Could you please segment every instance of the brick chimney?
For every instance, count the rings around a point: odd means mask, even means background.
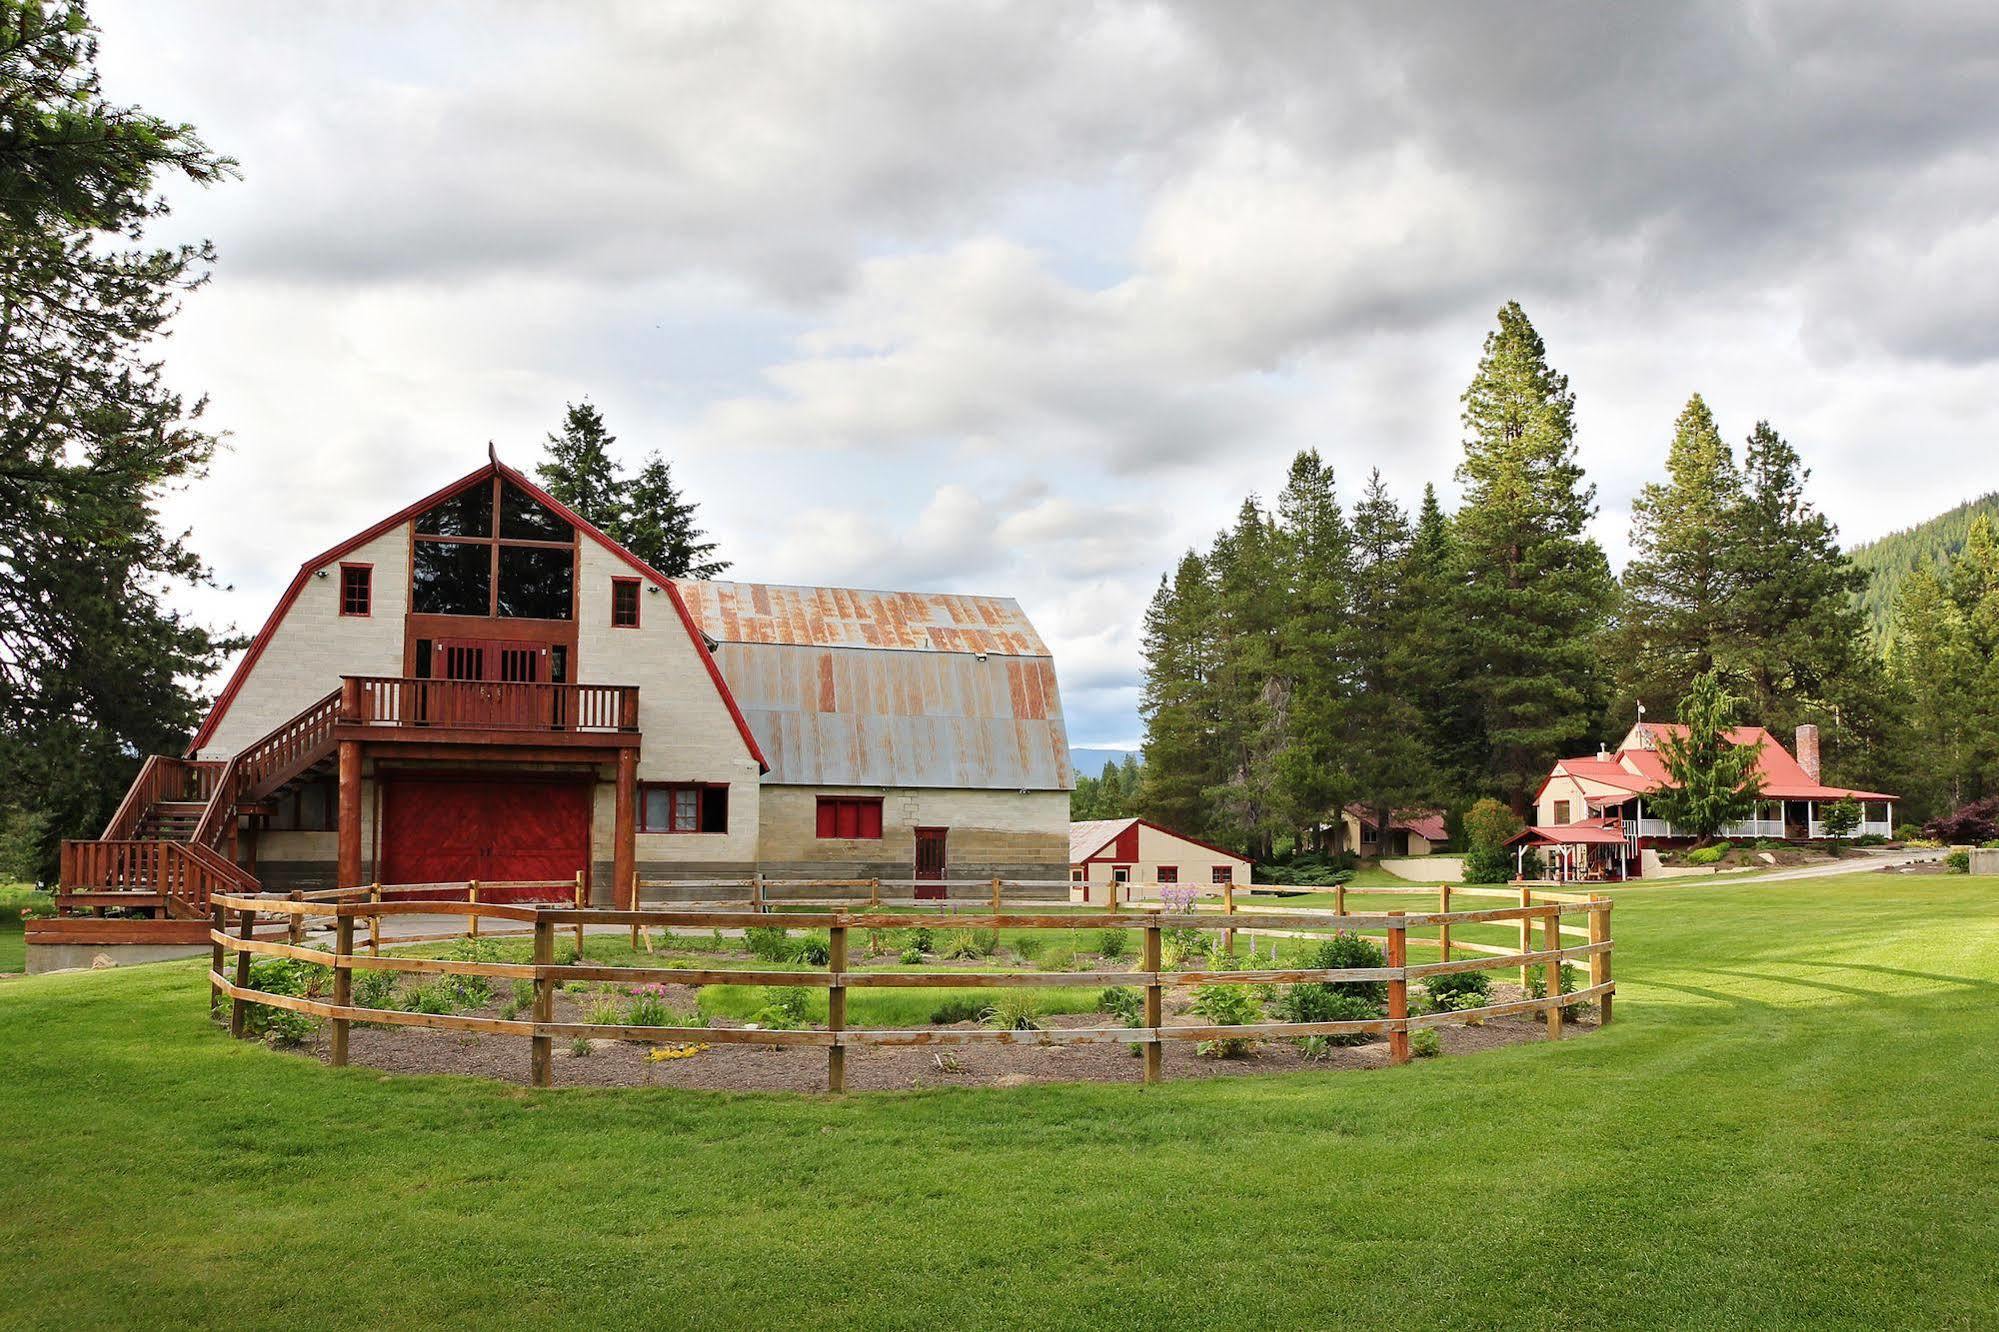
[[[1809,779],[1816,784],[1821,781],[1821,768],[1819,734],[1817,726],[1813,724],[1801,724],[1795,730],[1795,757]]]

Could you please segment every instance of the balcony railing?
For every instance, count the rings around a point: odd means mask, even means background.
[[[638,730],[638,688],[632,685],[523,683],[360,676],[343,677],[349,694],[341,722],[374,727],[550,733],[630,733]]]

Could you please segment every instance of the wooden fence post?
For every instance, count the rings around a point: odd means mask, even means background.
[[[994,875],[991,881],[991,898],[993,915],[997,916],[1001,913],[1002,891],[1002,880],[1000,876]]]
[[[223,973],[225,947],[220,938],[214,938],[212,943],[211,960],[211,998],[210,1011],[212,1015],[218,1010],[221,1000],[221,989],[217,978]],[[212,936],[227,935],[226,908],[219,903],[214,903],[211,910],[211,926]],[[65,845],[64,853],[70,849]]]
[[[586,891],[583,871],[579,870],[575,877],[575,885],[573,897],[573,906],[579,911],[586,908]],[[579,919],[574,926],[575,952],[579,961],[584,957],[584,923]]]
[[[836,1041],[845,1028],[846,988],[840,981],[847,966],[847,926],[834,924],[829,930],[828,964],[833,982],[828,989],[828,1031],[835,1037],[836,1043],[828,1047],[828,1092],[839,1093],[844,1091],[844,1064],[845,1048]]]
[[[248,1001],[238,996],[232,1001],[230,1031],[232,1037],[242,1038],[245,1034]],[[248,986],[250,978],[250,952],[240,948],[236,951],[235,974],[235,984],[239,989]],[[239,934],[242,939],[249,939],[253,937],[255,914],[254,909],[245,909],[240,912]]]
[[[764,908],[762,888],[763,884],[763,877],[759,871],[753,875],[751,882],[751,912],[762,912]]]
[[[467,932],[469,938],[477,940],[479,931],[479,916],[475,913],[469,913],[467,917]],[[470,880],[467,885],[468,897],[468,904],[476,906],[478,902],[479,885],[477,880]]]
[[[1141,968],[1153,976],[1145,988],[1143,1013],[1145,1026],[1150,1029],[1152,1038],[1143,1048],[1143,1079],[1146,1084],[1157,1084],[1161,1079],[1163,1049],[1158,1039],[1158,1030],[1163,1024],[1163,987],[1157,982],[1162,963],[1162,933],[1156,914],[1145,925]]]
[[[874,908],[880,905],[880,881],[878,877],[870,880],[870,907]]]
[[[1441,960],[1451,961],[1451,927],[1447,922],[1439,926],[1438,940]],[[1439,883],[1439,913],[1449,914],[1452,909],[1451,886],[1447,883]]]
[[[302,941],[303,925],[303,916],[295,911],[288,917],[288,942],[294,946],[300,945]],[[294,904],[302,902],[302,891],[293,889],[288,896],[288,900]]]
[[[1563,1014],[1559,1000],[1561,992],[1561,962],[1557,959],[1552,959],[1545,964],[1543,972],[1546,983],[1546,998],[1556,1001],[1546,1009],[1548,1038],[1552,1040],[1561,1038]],[[1559,950],[1561,946],[1559,930],[1560,908],[1551,906],[1544,922],[1544,948],[1549,951]]]
[[[336,918],[332,1003],[342,1008],[352,1004],[352,978],[351,959],[354,938],[353,917],[343,913]],[[329,1065],[337,1067],[347,1065],[350,1019],[336,1016],[332,1021],[329,1055]]]
[[[1610,924],[1611,899],[1600,895],[1593,895],[1594,904],[1589,917],[1590,943],[1608,945],[1611,939]],[[1591,956],[1591,987],[1608,984],[1612,979],[1612,957],[1608,947]],[[1607,992],[1598,997],[1599,1026],[1608,1026],[1612,1019],[1612,996]]]
[[[1334,889],[1335,901],[1335,913],[1338,917],[1347,915],[1346,886],[1344,882],[1335,885]]]
[[[1236,913],[1235,886],[1231,880],[1224,888],[1224,910],[1225,916],[1231,917]],[[1236,932],[1232,926],[1223,931],[1223,950],[1225,954],[1233,955],[1235,951]]]
[[[1408,1003],[1406,974],[1407,958],[1407,929],[1401,923],[1390,923],[1387,939],[1387,965],[1398,972],[1388,983],[1388,1018],[1399,1023],[1408,1017]],[[1405,1028],[1392,1027],[1389,1036],[1390,1064],[1405,1064],[1411,1059],[1410,1037]],[[1398,910],[1386,913],[1393,917],[1401,917],[1405,913]]]
[[[370,947],[371,956],[380,956],[380,911],[370,912],[369,923]],[[371,883],[369,899],[371,906],[379,907],[382,901],[382,889],[379,882]]]
[[[1532,920],[1524,914],[1519,921],[1519,952],[1523,955],[1533,951]],[[1532,889],[1523,883],[1519,889],[1519,906],[1525,908],[1532,907]],[[1519,971],[1519,981],[1523,996],[1528,992],[1530,965],[1523,961]]]
[[[531,1040],[531,1084],[537,1087],[549,1087],[552,1081],[552,1037],[541,1033],[538,1025],[552,1022],[555,981],[541,972],[553,963],[553,922],[538,917],[534,924],[532,960],[536,967],[532,1013],[537,1029]]]

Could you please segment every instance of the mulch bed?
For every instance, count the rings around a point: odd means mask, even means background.
[[[933,1087],[1011,1086],[1055,1082],[1141,1082],[1143,1062],[1123,1043],[849,1048],[845,1065],[849,1090],[897,1090]],[[824,1048],[718,1044],[683,1059],[649,1060],[652,1045],[596,1039],[587,1055],[575,1054],[569,1042],[555,1042],[554,1081],[557,1086],[671,1087],[708,1090],[824,1092],[828,1061]],[[528,1082],[529,1044],[526,1038],[408,1028],[356,1027],[350,1031],[349,1064],[395,1073],[472,1075],[513,1083]],[[1200,1058],[1193,1042],[1165,1042],[1162,1072],[1167,1081],[1318,1070],[1365,1069],[1388,1065],[1387,1041],[1334,1049],[1322,1060],[1305,1059],[1292,1040],[1267,1040],[1243,1058]],[[1438,1029],[1445,1057],[1546,1038],[1545,1020],[1533,1016],[1495,1018],[1478,1027],[1450,1025]],[[555,1021],[587,1022],[586,1003],[565,993],[556,998]],[[1104,1013],[1044,1018],[1049,1027],[1088,1027],[1114,1024]],[[691,987],[668,987],[667,1004],[684,1012],[694,1009],[695,993]],[[324,1031],[303,1050],[324,1060]],[[1495,985],[1495,1003],[1520,996],[1516,988]],[[1571,1019],[1564,1024],[1565,1037],[1595,1024]],[[1200,1021],[1185,1013],[1168,1018],[1169,1025]],[[740,1026],[735,1022],[716,1018],[710,1026]]]

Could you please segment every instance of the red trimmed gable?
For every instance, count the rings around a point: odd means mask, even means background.
[[[645,579],[664,589],[750,755],[766,773],[770,767],[674,582],[650,566],[521,473],[489,454],[489,461],[475,471],[428,494],[354,536],[304,562],[236,666],[185,752],[192,758],[211,737],[250,674],[285,615],[304,590],[315,571],[337,560],[462,490],[498,475],[522,489]]]

